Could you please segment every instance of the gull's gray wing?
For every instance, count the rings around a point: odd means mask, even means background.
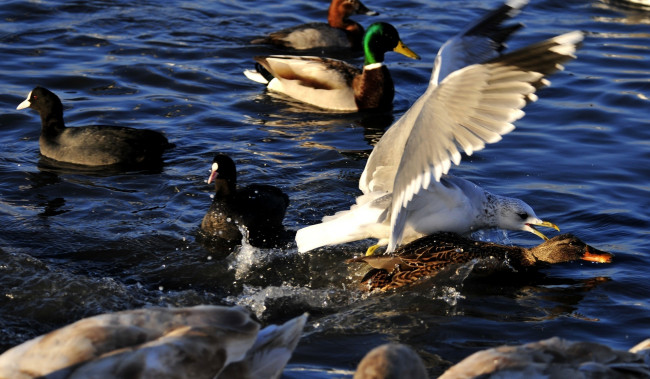
[[[380,191],[388,193],[392,192],[395,177],[398,165],[404,150],[404,147],[416,120],[422,108],[435,88],[430,86],[424,94],[408,109],[406,113],[387,130],[375,146],[370,155],[359,181],[359,189],[365,194],[375,191]]]
[[[503,22],[517,15],[529,0],[508,0],[502,5],[473,22],[462,31],[444,43],[439,50],[435,60],[431,78],[432,83],[438,84],[454,71],[473,64],[482,63],[494,58],[505,48],[505,41],[510,35],[523,26],[519,23],[502,27]]]
[[[398,121],[391,126],[373,149],[359,182],[359,187],[362,192],[366,193],[376,190],[391,192],[398,165],[404,150],[404,146],[414,124],[414,120],[419,117],[420,111],[440,82],[451,73],[472,64],[482,63],[497,56],[503,50],[505,41],[511,34],[523,25],[518,24],[502,27],[502,23],[517,14],[521,8],[527,4],[528,0],[508,0],[503,5],[487,14],[471,24],[461,32],[446,42],[440,49],[435,59],[431,78],[428,89]]]
[[[452,162],[459,165],[461,157],[459,148],[469,155],[483,148],[485,144],[497,142],[501,137],[514,129],[512,122],[524,116],[522,109],[528,101],[536,101],[535,90],[549,83],[543,77],[563,68],[560,64],[574,58],[577,47],[584,37],[582,32],[574,31],[528,46],[485,63],[468,66],[449,75],[432,91],[428,90],[418,102],[422,101],[418,114],[408,116],[413,123],[405,144],[392,188],[393,194],[391,209],[391,237],[387,251],[391,252],[399,244],[406,220],[404,211],[415,194],[448,172]]]

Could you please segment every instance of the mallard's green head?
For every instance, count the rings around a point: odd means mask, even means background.
[[[396,29],[390,24],[382,22],[378,22],[369,26],[364,36],[364,41],[365,65],[376,63],[380,63],[384,61],[384,53],[390,51],[394,51],[414,59],[420,59],[420,57],[403,44]]]

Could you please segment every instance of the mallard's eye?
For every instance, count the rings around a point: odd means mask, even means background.
[[[518,213],[520,214],[516,214],[523,220],[526,220],[528,218],[528,214],[526,213]]]

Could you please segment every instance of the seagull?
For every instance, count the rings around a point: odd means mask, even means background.
[[[531,207],[522,200],[493,194],[471,182],[448,174],[452,163],[460,165],[461,151],[468,155],[500,140],[501,136],[514,130],[513,122],[525,115],[522,109],[526,104],[537,100],[536,89],[549,85],[545,77],[564,68],[561,64],[575,58],[575,52],[585,35],[575,30],[503,55],[505,40],[523,25],[519,24],[503,26],[503,22],[519,13],[528,0],[508,0],[501,6],[474,22],[443,44],[437,54],[428,88],[406,113],[387,130],[372,151],[359,181],[359,187],[362,193],[350,209],[324,218],[322,223],[300,229],[295,237],[300,253],[319,247],[370,238],[380,240],[366,252],[370,255],[378,246],[387,245],[386,252],[391,254],[398,245],[435,232],[444,231],[467,235],[477,230],[494,228],[528,231],[546,240],[546,236],[535,228],[541,226],[560,230],[555,224],[539,219]]]

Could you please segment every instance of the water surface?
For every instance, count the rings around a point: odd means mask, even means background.
[[[539,92],[539,101],[525,108],[527,114],[503,140],[463,160],[452,172],[499,194],[520,197],[533,206],[537,214],[596,247],[616,254],[614,264],[567,263],[541,270],[537,275],[504,274],[485,278],[473,274],[471,264],[409,289],[367,296],[356,288],[364,268],[345,265],[344,260],[364,251],[370,240],[298,255],[294,245],[264,251],[245,244],[231,255],[200,240],[197,227],[210,204],[212,188],[205,183],[213,155],[218,151],[229,153],[238,163],[241,183],[267,183],[280,187],[292,200],[284,223],[293,230],[349,207],[359,193],[356,185],[372,146],[392,122],[401,116],[426,88],[437,48],[470,20],[498,5],[499,1],[405,1],[367,0],[366,5],[382,14],[376,17],[356,16],[359,22],[387,21],[396,26],[407,45],[423,57],[418,62],[390,53],[386,58],[397,87],[393,110],[382,114],[340,114],[320,111],[271,94],[241,74],[253,65],[252,56],[278,52],[263,46],[249,46],[248,41],[264,33],[303,22],[325,20],[327,5],[320,1],[257,2],[253,1],[9,1],[0,10],[0,107],[0,227],[0,350],[81,318],[101,313],[156,305],[239,304],[250,308],[263,323],[281,322],[308,310],[311,315],[305,334],[284,374],[290,378],[348,377],[364,353],[384,341],[402,342],[416,348],[433,376],[478,349],[557,336],[605,343],[625,350],[645,338],[650,327],[647,272],[650,262],[648,255],[650,151],[650,12],[617,2],[534,0],[516,19],[526,25],[509,43],[511,49],[578,28],[588,33],[577,59],[551,78],[552,86]],[[177,147],[167,153],[162,170],[124,173],[73,170],[55,166],[38,156],[39,118],[35,112],[14,110],[36,84],[47,87],[62,97],[68,126],[108,123],[163,131]],[[529,246],[541,242],[530,233],[489,233],[484,237]],[[346,58],[360,66],[361,56]]]

